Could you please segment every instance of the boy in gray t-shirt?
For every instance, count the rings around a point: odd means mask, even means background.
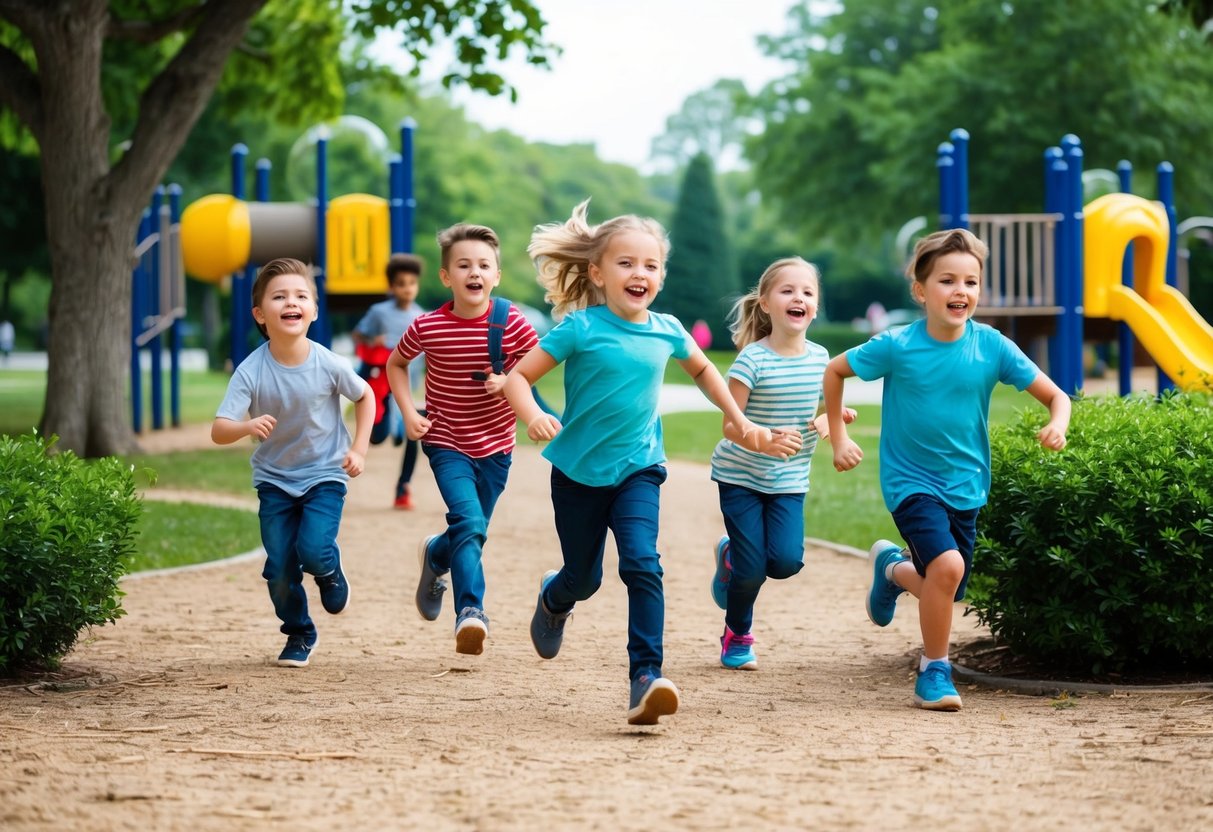
[[[252,456],[253,484],[259,494],[261,537],[267,555],[263,575],[287,642],[276,663],[297,668],[307,665],[317,642],[317,631],[309,614],[302,578],[304,571],[314,576],[325,611],[336,615],[346,608],[350,595],[336,543],[348,479],[363,472],[376,406],[368,385],[343,358],[307,338],[308,327],[317,317],[316,286],[309,267],[299,261],[285,258],[271,261],[262,268],[252,290],[253,316],[261,332],[269,339],[236,368],[212,427],[212,439],[218,444],[230,444],[249,435],[260,444]],[[352,444],[341,414],[341,397],[355,402],[356,434]]]

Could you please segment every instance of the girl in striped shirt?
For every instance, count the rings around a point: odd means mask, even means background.
[[[754,605],[765,578],[787,579],[803,567],[804,502],[809,486],[810,461],[818,438],[812,423],[819,406],[824,371],[829,359],[826,349],[806,339],[805,332],[818,312],[820,287],[818,269],[799,257],[788,257],[769,265],[755,288],[736,302],[731,314],[733,340],[740,351],[728,374],[728,387],[737,404],[754,424],[797,437],[799,450],[785,459],[754,452],[740,444],[729,423],[711,458],[712,478],[718,483],[720,503],[727,532],[715,546],[716,570],[710,587],[715,604],[726,611],[720,661],[726,668],[752,670],[758,668],[751,631]],[[846,421],[854,420],[854,411],[847,410]]]

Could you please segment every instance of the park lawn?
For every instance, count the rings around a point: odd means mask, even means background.
[[[128,567],[130,572],[181,566],[213,561],[217,558],[250,551],[260,546],[260,528],[255,512],[244,510],[187,503],[177,503],[145,500],[137,549]]]

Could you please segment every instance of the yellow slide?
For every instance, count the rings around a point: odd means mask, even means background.
[[[1095,200],[1084,208],[1084,315],[1124,321],[1161,369],[1182,389],[1213,389],[1213,330],[1182,294],[1164,282],[1170,228],[1162,205],[1127,194],[1109,194]],[[1122,263],[1128,244],[1134,244],[1134,287],[1121,285]]]

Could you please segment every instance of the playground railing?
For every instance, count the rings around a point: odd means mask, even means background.
[[[1062,311],[1056,298],[1055,249],[1057,224],[1063,219],[1060,213],[1035,214],[968,214],[969,229],[990,248],[983,280],[981,306],[987,312],[1002,316],[1033,315],[1057,315]]]

